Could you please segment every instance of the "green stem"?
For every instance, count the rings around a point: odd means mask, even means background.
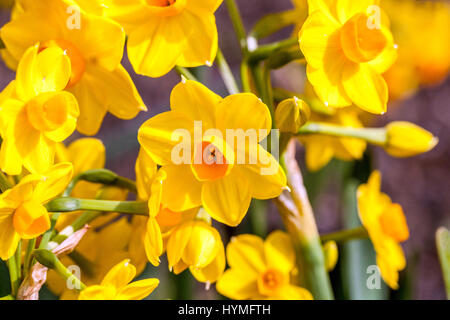
[[[387,138],[386,132],[385,128],[361,128],[347,127],[330,124],[326,123],[314,122],[308,122],[299,130],[298,135],[307,134],[321,134],[333,136],[337,137],[354,138],[362,139],[368,142],[373,144],[382,146],[386,144]]]
[[[176,66],[175,69],[178,74],[186,79],[186,80],[190,80],[194,81],[199,82],[197,78],[186,68],[180,66]]]
[[[9,189],[12,188],[12,185],[8,180],[5,174],[0,170],[0,188],[1,192],[4,192]]]
[[[247,54],[248,50],[247,40],[247,36],[245,28],[238,8],[236,4],[235,0],[225,0],[225,1],[229,14],[231,20],[241,48],[244,58]]]
[[[74,285],[74,287],[81,291],[85,289],[86,287],[75,275],[68,270],[52,252],[44,249],[37,249],[33,253],[37,261],[43,265],[49,268],[54,270],[68,282],[72,282]]]
[[[339,231],[327,234],[321,236],[321,241],[324,243],[328,241],[345,242],[350,240],[359,239],[365,239],[369,236],[366,229],[363,226],[352,229]]]
[[[82,199],[65,197],[55,199],[46,204],[46,207],[49,212],[71,212],[81,210],[109,212],[114,212],[146,216],[148,215],[148,204],[144,201],[118,201],[100,200]]]
[[[24,259],[24,267],[23,272],[25,277],[27,275],[29,270],[31,266],[32,257],[32,253],[35,248],[36,244],[36,238],[34,238],[29,240],[26,251]]]
[[[248,64],[244,61],[243,62],[242,60],[240,72],[241,72],[242,91],[245,92],[251,92],[251,90],[249,68]]]
[[[216,61],[219,68],[219,71],[227,89],[230,94],[236,94],[240,92],[240,91],[236,83],[235,79],[225,58],[222,52],[219,48],[217,53],[216,60]]]
[[[250,65],[255,64],[270,57],[274,53],[281,50],[290,48],[298,44],[298,38],[290,38],[288,39],[261,46],[255,50],[249,53],[248,62]]]
[[[21,256],[21,242],[20,240],[15,253],[8,261],[8,265],[10,277],[11,287],[11,295],[15,297],[16,297],[20,284],[21,272],[21,264],[20,260]]]
[[[52,239],[52,243],[53,242],[60,244],[65,240],[72,234],[79,230],[87,224],[89,223],[98,217],[103,214],[103,212],[97,211],[87,211],[89,212],[85,212],[81,215],[70,225],[71,231],[70,233],[66,232],[63,233],[61,232]],[[66,227],[64,230],[68,229]]]
[[[278,69],[294,61],[298,61],[299,63],[306,64],[306,61],[301,51],[297,49],[293,49],[295,50],[281,51],[277,52],[268,58],[267,63],[267,67],[270,69]]]

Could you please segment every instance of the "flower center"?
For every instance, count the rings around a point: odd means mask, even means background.
[[[72,73],[69,82],[66,87],[66,89],[70,88],[77,84],[81,79],[85,71],[86,67],[86,62],[82,54],[78,48],[71,42],[63,39],[59,39],[57,40],[53,40],[47,41],[41,44],[40,51],[50,47],[59,47],[65,51],[71,62],[71,67]]]
[[[281,272],[275,269],[269,269],[262,273],[258,279],[258,288],[261,294],[266,295],[272,295],[278,291],[282,287],[286,284],[286,276]]]
[[[194,154],[194,160],[192,166],[191,166],[195,176],[201,181],[211,181],[219,179],[223,177],[227,174],[229,169],[229,165],[226,158],[217,146],[210,142],[206,141],[202,141],[195,149]]]
[[[27,116],[30,123],[36,130],[43,132],[56,130],[64,124],[68,117],[68,109],[65,95],[56,93],[52,93],[43,93],[30,100],[26,105]]]
[[[387,44],[387,40],[381,29],[371,24],[367,15],[361,13],[356,15],[345,23],[341,30],[341,35],[340,39],[343,50],[347,58],[357,63],[361,63],[370,61],[376,58],[385,48]]]
[[[167,208],[162,208],[156,217],[156,219],[158,223],[161,227],[172,227],[182,222],[182,213],[180,212],[176,212],[172,211]]]
[[[34,201],[28,201],[20,205],[15,211],[13,217],[13,225],[15,229],[20,235],[23,239],[28,239],[36,237],[40,235],[50,228],[50,222],[49,218],[48,213],[44,206],[38,202]]]
[[[175,4],[176,0],[146,0],[148,5],[154,6],[165,7],[170,6],[174,4]]]
[[[406,241],[409,237],[409,230],[407,224],[406,219],[401,206],[395,203],[390,205],[381,215],[379,219],[383,232],[394,239],[398,242]]]

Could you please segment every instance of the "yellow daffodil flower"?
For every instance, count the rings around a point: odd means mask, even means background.
[[[299,34],[300,47],[307,61],[307,76],[320,99],[327,105],[335,107],[349,106],[353,104],[366,111],[377,114],[381,114],[387,111],[388,88],[384,79],[381,74],[388,70],[397,58],[397,52],[385,16],[375,0],[364,0],[360,1],[346,0],[327,1],[323,0],[309,0],[309,15]]]
[[[46,172],[41,175],[35,174],[29,175],[22,179],[20,183],[0,195],[0,257],[3,261],[9,259],[14,253],[17,247],[18,243],[21,239],[32,239],[42,234],[50,228],[50,221],[49,214],[44,206],[49,201],[62,193],[72,178],[73,168],[70,163],[62,163],[52,167]]]
[[[384,147],[387,153],[395,157],[409,157],[430,151],[438,144],[438,138],[426,130],[412,123],[401,121],[390,122],[386,127],[387,135],[387,145]]]
[[[221,0],[150,0],[146,1],[136,0],[125,1],[111,0],[107,3],[106,15],[118,22],[123,26],[128,36],[127,48],[129,60],[137,73],[152,77],[159,77],[165,75],[176,65],[187,67],[193,67],[213,64],[218,48],[218,37],[214,13],[223,1]]]
[[[216,287],[219,293],[229,298],[237,300],[256,299],[285,300],[312,300],[312,295],[308,290],[292,284],[291,279],[291,275],[295,267],[295,252],[289,236],[285,233],[281,231],[273,231],[265,241],[258,237],[250,234],[240,235],[234,238],[227,246],[226,252],[229,268],[218,281]]]
[[[399,243],[405,241],[409,238],[409,231],[402,208],[399,204],[393,203],[388,195],[380,192],[381,184],[381,173],[375,170],[371,175],[367,184],[362,184],[357,191],[357,196],[359,216],[363,225],[366,229],[375,248],[377,264],[380,270],[382,278],[392,289],[398,289],[398,273],[406,267],[406,260],[402,248]]]
[[[341,138],[322,135],[314,135],[304,135],[299,138],[300,142],[304,145],[306,152],[306,164],[309,170],[314,171],[318,171],[330,162],[334,157],[344,161],[351,161],[357,159],[361,159],[368,144],[364,140],[352,138]],[[348,127],[362,128],[363,126],[356,111],[351,109],[338,109],[336,113],[331,116],[327,116],[316,113],[312,113],[311,120],[319,122],[331,123]]]
[[[79,112],[77,101],[72,94],[63,90],[70,76],[71,71],[70,62],[64,51],[59,48],[49,48],[39,52],[39,47],[35,45],[28,49],[19,64],[16,77],[1,94],[0,102],[0,130],[3,140],[0,152],[0,166],[2,170],[11,175],[21,174],[23,166],[32,173],[44,172],[53,164],[56,144],[70,136],[75,129]]]
[[[140,199],[148,199],[149,207],[149,218],[134,218],[142,225],[146,225],[146,229],[139,228],[141,233],[136,235],[133,245],[133,249],[138,248],[143,244],[148,259],[153,265],[158,266],[160,262],[160,257],[166,250],[169,262],[169,269],[177,274],[188,268],[197,280],[201,282],[213,283],[220,277],[225,267],[225,255],[222,241],[217,230],[210,225],[210,221],[198,220],[199,208],[195,208],[181,212],[175,212],[161,205],[162,184],[166,176],[164,168],[157,170],[156,164],[145,150],[141,148],[136,165],[137,188]]]
[[[61,48],[66,54],[70,61],[71,71],[70,77],[63,87],[74,94],[79,102],[81,114],[77,124],[77,130],[86,135],[94,135],[99,129],[102,121],[107,111],[122,119],[130,119],[146,108],[126,70],[120,64],[123,54],[125,35],[120,25],[106,18],[88,14],[83,11],[78,12],[75,2],[68,0],[50,0],[45,2],[30,0],[19,0],[23,11],[1,29],[0,34],[8,52],[15,60],[19,60],[28,48],[39,41],[41,50],[45,48]]]
[[[131,282],[136,274],[136,268],[131,264],[129,260],[124,260],[112,268],[103,279],[100,285],[89,286],[80,293],[79,300],[141,300],[145,298],[154,291],[154,290],[159,284],[159,280],[153,278]]]
[[[450,36],[450,6],[443,1],[425,1],[386,0],[382,3],[391,18],[391,28],[394,36],[398,41],[399,60],[384,75],[388,85],[391,98],[401,98],[417,90],[420,84],[431,85],[439,83],[446,78],[450,70],[450,45],[448,40]]]
[[[268,108],[255,95],[247,93],[232,95],[224,99],[197,82],[187,80],[177,85],[173,90],[171,96],[171,111],[160,114],[148,120],[139,130],[138,139],[141,145],[156,163],[163,166],[166,176],[162,186],[161,203],[173,212],[182,212],[202,205],[215,220],[234,227],[240,223],[249,207],[251,198],[268,199],[278,196],[286,185],[285,174],[273,156],[267,152],[258,144],[270,133],[272,120]],[[252,137],[247,137],[245,133],[254,133]]]

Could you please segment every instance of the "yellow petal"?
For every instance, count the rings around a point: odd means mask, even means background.
[[[300,48],[303,53],[308,64],[315,68],[320,68],[324,65],[325,61],[331,54],[338,53],[340,54],[340,39],[338,29],[340,26],[336,21],[336,20],[322,11],[317,11],[312,13],[305,22],[299,34],[299,38]]]
[[[271,199],[279,196],[287,184],[286,175],[276,159],[259,145],[257,147],[259,156],[256,164],[247,164],[238,167],[243,172],[248,179],[252,193],[252,197],[259,199]]]
[[[202,183],[196,180],[189,165],[174,165],[172,166],[166,166],[162,168],[166,172],[167,176],[163,183],[162,204],[166,207],[175,212],[180,212],[200,206],[202,202],[201,197],[202,187]]]
[[[249,129],[257,138],[258,142],[262,141],[270,132],[272,125],[272,119],[268,107],[257,97],[253,94],[249,93],[242,93],[226,97],[217,107],[216,118],[217,123],[216,124],[218,129],[225,133],[227,129],[243,130],[243,134]],[[231,144],[232,141],[228,141],[229,135],[227,133],[227,143]]]
[[[334,151],[332,139],[333,138],[316,135],[311,135],[300,140],[305,147],[306,151],[306,162],[308,170],[313,172],[319,170],[329,163],[334,155]]]
[[[203,206],[208,213],[216,220],[230,226],[237,226],[243,219],[250,205],[251,199],[251,187],[248,180],[242,178],[239,174],[239,170],[233,170],[230,174],[223,178],[218,180],[204,183],[202,188],[201,197]]]
[[[181,53],[177,61],[177,64],[184,67],[194,67],[204,65],[211,65],[215,59],[218,47],[218,36],[215,18],[213,14],[203,14],[199,12],[184,10],[178,17],[180,23],[185,29],[190,30],[189,37],[185,40],[187,40],[186,48]]]
[[[138,92],[131,78],[128,73],[122,65],[119,65],[114,71],[110,71],[100,66],[94,65],[88,65],[86,73],[96,82],[96,89],[104,93],[106,100],[102,103],[108,110],[111,113],[118,118],[128,120],[134,118],[141,111],[146,111],[147,109]]]
[[[403,270],[406,265],[406,260],[402,248],[399,244],[394,241],[386,240],[383,245],[383,248],[376,248],[377,252],[377,265],[379,266],[381,275],[384,281],[394,290],[398,289],[399,271]]]
[[[171,111],[167,112],[161,113],[151,118],[144,123],[139,130],[138,139],[141,145],[153,159],[157,163],[161,165],[173,164],[172,155],[174,147],[181,143],[186,143],[187,148],[191,148],[191,134],[194,124],[185,114],[177,111]],[[182,132],[179,130],[188,130]],[[185,139],[189,139],[189,141],[184,141]]]
[[[192,121],[202,121],[202,127],[205,129],[215,127],[215,116],[218,103],[223,100],[222,98],[200,83],[195,81],[187,80],[176,85],[172,90],[170,99],[171,109],[172,110],[185,114]]]
[[[198,13],[199,11],[203,11],[206,13],[214,13],[222,3],[224,1],[222,0],[206,0],[202,1],[188,1],[186,5],[186,9],[191,11],[194,13]]]
[[[130,263],[129,259],[126,259],[114,266],[107,274],[103,279],[101,285],[104,286],[111,286],[117,289],[121,289],[128,285],[132,281],[136,274],[136,270],[134,266]]]
[[[79,110],[78,103],[75,97],[71,93],[64,91],[55,94],[55,96],[58,100],[61,105],[65,105],[67,109],[67,118],[63,124],[57,129],[52,131],[45,132],[45,136],[49,139],[55,142],[62,142],[67,138],[75,131],[77,124],[77,119],[79,115]]]
[[[225,258],[225,253],[224,248],[222,243],[219,247],[219,251],[213,261],[205,267],[201,268],[190,267],[190,271],[197,281],[207,283],[213,283],[217,281],[222,275],[224,271],[226,263]]]
[[[14,228],[13,223],[13,215],[3,216],[0,215],[0,230],[3,230],[0,234],[0,258],[5,261],[9,259],[15,253],[19,240],[20,242],[20,237]]]
[[[183,27],[176,17],[167,18],[155,17],[135,29],[129,36],[127,46],[128,56],[133,67],[137,73],[151,77],[159,77],[168,73],[175,65],[185,47],[187,39],[185,33],[189,30],[183,30]]]
[[[44,203],[54,198],[62,193],[65,189],[71,180],[73,175],[73,165],[68,162],[64,162],[53,166],[49,170],[42,174],[42,181],[36,186],[35,191],[34,197],[42,203]]]
[[[183,251],[182,258],[184,263],[195,268],[201,268],[205,267],[211,263],[217,255],[219,249],[222,245],[222,241],[217,230],[206,223],[202,221],[196,221],[192,222],[187,222],[187,224],[192,224],[192,229],[188,243]]]
[[[43,135],[38,134],[36,138],[40,139],[34,144],[29,144],[30,149],[25,156],[23,160],[23,164],[25,168],[29,171],[33,173],[42,173],[50,169],[51,165],[54,163],[54,159],[55,151],[54,147],[55,142],[51,141]]]
[[[372,67],[366,64],[353,64],[346,67],[343,72],[342,82],[346,92],[350,99],[360,108],[371,113],[378,114],[382,114],[387,111],[388,91],[387,84],[381,75],[376,72]]]
[[[159,284],[159,279],[146,279],[144,280],[136,281],[128,285],[117,293],[117,300],[141,300],[145,298],[151,294],[156,288]]]
[[[343,24],[348,20],[358,13],[364,13],[368,15],[373,14],[373,7],[370,7],[379,3],[379,1],[375,0],[360,0],[356,1],[348,0],[337,0],[337,12],[340,22]]]
[[[248,273],[242,270],[236,268],[232,268],[225,271],[224,275],[217,281],[216,288],[219,293],[231,299],[238,300],[245,300],[259,295],[257,281],[257,275],[254,273]]]
[[[160,262],[159,258],[163,252],[163,241],[161,231],[159,226],[155,218],[149,217],[147,224],[147,229],[145,235],[144,241],[145,247],[145,251],[148,259],[154,266],[158,266]]]
[[[169,269],[171,269],[180,262],[184,251],[188,243],[192,233],[193,227],[193,223],[185,223],[175,229],[170,235],[167,242],[167,257],[168,261]]]
[[[145,200],[150,198],[152,181],[157,171],[157,165],[142,147],[139,152],[135,167],[136,175],[136,182],[139,198]]]
[[[111,287],[98,285],[93,285],[95,286],[90,286],[83,290],[80,294],[78,298],[78,300],[114,300],[116,297],[116,291],[115,289]]]
[[[227,245],[226,253],[229,266],[234,269],[243,271],[249,275],[253,273],[258,274],[264,272],[267,266],[265,261],[264,250],[264,243],[262,239],[254,235],[244,234],[233,238]]]
[[[81,133],[87,135],[95,135],[98,131],[101,125],[103,119],[107,111],[107,107],[105,103],[107,100],[106,93],[98,89],[98,79],[90,75],[88,68],[80,80],[76,85],[68,89],[77,99],[78,101],[80,111],[80,115],[77,122],[77,130]]]
[[[280,231],[274,231],[269,235],[264,243],[264,249],[265,259],[269,268],[274,268],[283,272],[289,274],[295,265],[295,252],[289,235],[284,232]]]
[[[105,147],[102,141],[98,139],[92,138],[82,138],[73,142],[68,146],[67,150],[69,154],[69,158],[72,163],[74,167],[74,174],[78,174],[85,171],[92,169],[99,169],[104,167],[105,163]]]
[[[280,290],[280,294],[276,297],[273,298],[276,300],[313,300],[313,297],[311,293],[306,289],[297,286],[291,285],[287,285]]]

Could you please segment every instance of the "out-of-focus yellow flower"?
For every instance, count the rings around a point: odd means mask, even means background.
[[[440,1],[422,1],[396,0],[385,0],[383,5],[391,18],[391,28],[399,46],[399,59],[384,75],[389,87],[389,91],[392,98],[400,98],[414,91],[420,84],[429,85],[440,83],[448,75],[450,68],[450,44],[448,40],[450,36],[450,7],[447,3]]]
[[[368,144],[364,140],[352,138],[340,138],[323,135],[314,135],[302,135],[299,139],[304,146],[306,151],[306,163],[309,170],[314,171],[320,170],[322,168],[334,157],[344,161],[351,161],[357,159],[361,159]],[[313,121],[329,123],[345,126],[347,127],[362,128],[363,126],[356,111],[351,109],[338,109],[335,115],[329,116],[321,115],[317,113],[312,113],[311,120]]]
[[[131,282],[136,274],[136,268],[131,264],[129,260],[124,260],[112,268],[105,276],[100,285],[89,286],[80,293],[79,300],[141,300],[145,298],[154,291],[154,290],[159,284],[159,280],[154,278],[153,278]]]
[[[368,232],[370,238],[375,248],[377,264],[380,270],[382,278],[391,288],[398,289],[398,273],[406,267],[406,261],[403,251],[399,243],[405,241],[409,238],[409,231],[402,208],[399,204],[392,203],[390,197],[380,191],[381,185],[381,173],[375,170],[371,175],[367,184],[360,185],[357,191],[357,198],[359,215],[362,223]]]
[[[94,135],[99,129],[107,110],[120,119],[130,119],[146,108],[126,70],[120,64],[123,54],[125,35],[120,25],[108,19],[75,10],[75,2],[68,0],[51,0],[47,1],[22,0],[18,2],[24,11],[1,29],[1,37],[6,47],[8,55],[18,61],[28,48],[40,41],[40,49],[54,47],[61,48],[70,59],[71,69],[70,79],[63,86],[75,95],[79,103],[81,114],[76,127],[82,134]]]
[[[166,176],[162,186],[161,205],[175,212],[182,212],[202,205],[215,220],[234,227],[240,223],[249,207],[251,198],[268,199],[278,196],[286,185],[286,177],[276,159],[259,144],[270,132],[272,120],[268,108],[255,96],[249,93],[232,95],[223,99],[199,83],[192,81],[179,83],[173,90],[171,96],[171,111],[160,114],[148,120],[139,130],[138,139],[141,145],[156,163],[163,166]]]
[[[80,269],[80,275],[81,281],[87,285],[91,285],[98,284],[101,280],[114,265],[127,258],[131,259],[132,264],[136,266],[138,275],[144,270],[147,261],[143,249],[139,250],[129,250],[135,234],[136,229],[134,225],[124,218],[118,219],[117,214],[108,214],[95,220],[90,224],[90,228],[81,240],[76,249],[78,255],[65,256],[61,258],[61,262],[67,266],[77,265]],[[49,289],[63,300],[75,299],[77,296],[76,290],[67,289],[66,282],[54,271],[49,269],[48,276],[47,285]],[[68,225],[66,222],[62,227]]]
[[[38,173],[46,171],[53,164],[56,143],[63,141],[75,130],[79,111],[77,101],[72,94],[63,90],[70,76],[70,62],[63,50],[59,48],[49,48],[40,52],[37,45],[28,49],[19,64],[16,77],[1,94],[0,103],[0,130],[3,140],[0,153],[0,168],[11,175],[21,174],[23,166],[32,173]]]
[[[225,258],[223,244],[217,230],[210,226],[210,221],[197,220],[199,215],[199,209],[195,208],[181,212],[175,212],[161,205],[161,186],[166,176],[164,168],[157,170],[156,164],[142,147],[140,151],[136,165],[137,186],[140,199],[148,199],[149,207],[149,218],[139,218],[140,229],[133,242],[133,250],[144,246],[148,260],[157,267],[160,262],[159,258],[166,249],[169,262],[169,268],[177,274],[188,268],[197,280],[201,282],[213,283],[220,277],[225,267]],[[146,229],[142,229],[142,225],[146,225]]]
[[[128,36],[127,48],[129,60],[137,73],[152,77],[159,77],[164,75],[177,65],[185,67],[194,67],[202,65],[211,65],[215,58],[218,46],[218,37],[214,13],[223,1],[221,0],[151,0],[147,1],[135,0],[126,1],[116,0],[109,0],[106,15],[118,22],[123,26]]]
[[[338,107],[348,106],[353,103],[363,110],[377,114],[386,113],[388,97],[388,88],[384,79],[381,74],[388,70],[397,58],[397,54],[392,35],[388,28],[388,23],[380,8],[375,5],[379,2],[375,0],[365,0],[361,1],[347,0],[328,1],[322,0],[309,0],[309,15],[299,34],[300,47],[307,61],[307,76],[320,99],[327,105]]]
[[[397,121],[389,123],[386,127],[387,141],[385,148],[387,153],[395,157],[409,157],[427,152],[433,149],[438,144],[438,138],[428,131],[410,122]]]
[[[62,163],[49,168],[51,169],[41,175],[35,174],[29,175],[22,179],[20,183],[0,195],[0,257],[3,261],[9,259],[14,253],[17,247],[18,243],[21,239],[32,239],[42,234],[50,228],[50,221],[49,214],[44,206],[49,201],[62,193],[72,178],[73,168],[70,163]]]
[[[227,246],[227,260],[230,267],[218,281],[216,287],[219,293],[229,298],[238,300],[253,299],[288,300],[311,300],[313,295],[307,290],[292,284],[291,275],[295,267],[295,252],[290,239],[286,233],[279,231],[273,231],[265,241],[258,237],[250,234],[240,235],[234,238]]]

